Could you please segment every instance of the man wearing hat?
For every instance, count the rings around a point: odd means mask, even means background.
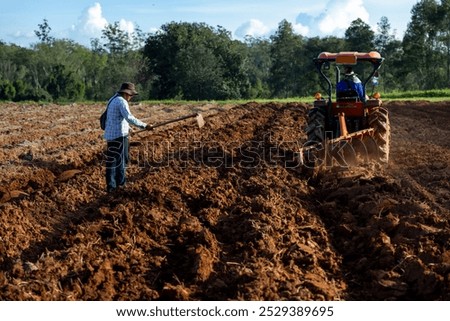
[[[142,129],[152,130],[152,126],[145,123],[134,117],[131,112],[128,103],[132,97],[138,94],[133,83],[125,82],[121,86],[117,92],[108,102],[106,123],[104,137],[107,142],[106,163],[106,176],[107,192],[113,192],[119,187],[125,185],[126,181],[125,169],[129,158],[129,144],[128,137],[130,128],[129,123]]]
[[[344,70],[345,74],[344,75],[344,79],[339,82],[336,87],[336,90],[338,94],[350,91],[354,91],[357,95],[361,101],[365,101],[366,99],[363,86],[360,79],[357,77],[353,70],[351,66],[345,66]]]

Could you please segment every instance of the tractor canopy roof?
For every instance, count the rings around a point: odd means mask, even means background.
[[[330,69],[330,65],[333,64],[336,71],[336,83],[340,82],[340,73],[339,66],[342,65],[349,66],[356,65],[360,62],[368,63],[371,64],[372,69],[366,78],[362,80],[363,88],[365,88],[368,82],[380,68],[384,60],[378,52],[374,51],[366,52],[346,51],[344,52],[333,53],[327,52],[322,52],[317,56],[319,57],[312,59],[319,73],[328,85],[326,89],[329,97],[331,97],[333,85],[329,73],[325,73],[325,71]]]
[[[356,65],[358,61],[368,61],[376,64],[380,64],[384,60],[379,53],[375,51],[372,51],[367,53],[353,52],[341,52],[337,53],[323,52],[319,54],[317,58],[314,59],[316,62],[321,63],[328,61],[329,62],[335,62],[336,64],[349,65]]]

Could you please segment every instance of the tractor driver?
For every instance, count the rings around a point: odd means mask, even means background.
[[[338,82],[336,89],[338,97],[345,97],[354,96],[355,92],[360,100],[364,102],[366,99],[363,86],[360,79],[356,75],[353,71],[351,66],[345,66],[345,72],[344,79]],[[348,96],[348,92],[352,92],[354,93]]]

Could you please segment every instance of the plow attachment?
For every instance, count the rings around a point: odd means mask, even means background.
[[[350,166],[354,166],[358,164],[372,160],[376,160],[380,158],[378,151],[378,146],[375,137],[375,129],[369,128],[341,136],[334,139],[327,139],[323,142],[318,142],[302,148],[299,153],[300,159],[300,163],[310,168],[329,167],[341,167],[346,168]]]
[[[387,164],[389,159],[390,135],[390,126],[387,108],[379,107],[374,107],[367,111],[367,118],[363,119],[367,122],[366,128],[351,132],[348,131],[347,124],[344,112],[338,112],[335,119],[338,126],[338,131],[323,132],[326,127],[325,116],[317,110],[310,116],[310,126],[307,128],[308,138],[307,146],[303,147],[300,152],[300,162],[309,168],[334,167],[339,167],[346,168],[371,161],[375,161],[381,164]],[[333,137],[333,134],[339,136],[331,139],[327,137]]]

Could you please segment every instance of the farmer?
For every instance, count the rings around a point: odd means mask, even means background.
[[[125,82],[121,86],[115,95],[108,101],[106,125],[104,135],[105,140],[107,141],[106,162],[106,184],[108,193],[115,191],[119,187],[125,185],[126,181],[125,169],[129,158],[129,142],[128,138],[129,130],[129,123],[143,129],[151,130],[152,126],[145,123],[136,118],[131,114],[128,102],[132,99],[132,97],[138,94],[133,83]]]
[[[337,83],[336,90],[339,97],[340,97],[340,93],[344,93],[350,91],[354,91],[357,95],[361,101],[365,101],[366,99],[363,86],[360,79],[359,79],[353,71],[351,66],[346,66],[344,70],[345,74],[344,79]]]

